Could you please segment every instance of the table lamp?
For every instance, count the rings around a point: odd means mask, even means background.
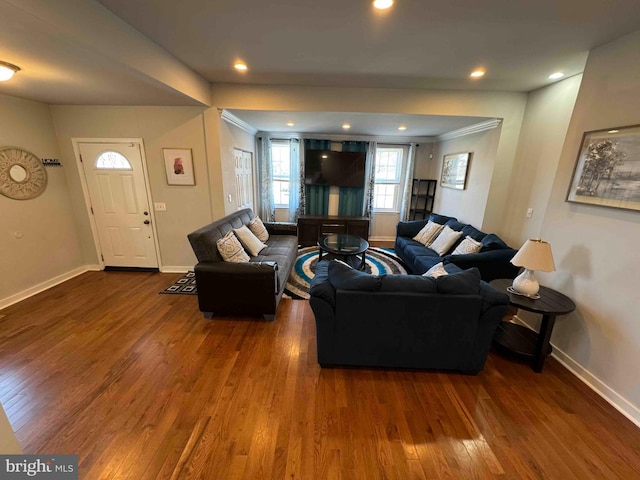
[[[555,267],[551,247],[549,243],[540,239],[528,239],[512,259],[511,262],[514,266],[524,267],[524,271],[514,279],[512,286],[507,289],[511,292],[536,299],[538,298],[539,284],[534,274],[535,269],[546,272],[555,271]]]

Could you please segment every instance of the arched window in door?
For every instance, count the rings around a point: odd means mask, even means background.
[[[125,170],[132,170],[131,164],[126,158],[126,157],[119,153],[114,151],[105,151],[98,156],[96,160],[96,169]]]

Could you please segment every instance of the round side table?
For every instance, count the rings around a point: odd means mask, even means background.
[[[517,324],[509,322],[503,322],[499,325],[493,340],[497,348],[524,359],[532,361],[532,367],[535,372],[541,373],[546,358],[552,351],[552,347],[549,342],[555,322],[556,316],[567,314],[575,310],[576,305],[570,298],[548,287],[540,286],[539,299],[533,299],[509,292],[507,288],[511,286],[513,281],[509,279],[499,279],[490,281],[490,285],[509,296],[510,305],[516,308],[543,315],[539,333]]]

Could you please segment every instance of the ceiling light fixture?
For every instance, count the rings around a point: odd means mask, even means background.
[[[548,78],[553,80],[558,79],[564,77],[564,73],[560,72],[557,72],[550,74]]]
[[[247,65],[244,62],[240,61],[236,61],[234,64],[234,68],[239,71],[247,71],[248,69]]]
[[[286,124],[286,125],[290,127],[294,126],[295,125],[294,122],[290,121]]]
[[[477,69],[470,74],[470,77],[474,78],[478,78],[483,76],[485,75],[485,71],[481,69]]]
[[[398,127],[398,131],[399,130],[403,131],[407,129],[407,127],[403,125],[402,125]]]
[[[21,70],[18,66],[5,62],[0,61],[0,81],[6,81],[12,78],[14,74]]]
[[[383,10],[390,8],[394,4],[394,0],[373,0],[373,5],[376,9]]]
[[[351,128],[351,125],[347,123],[344,123],[342,126],[342,128],[346,130]]]
[[[615,130],[615,129],[613,130],[609,130],[608,133],[618,133],[619,131],[620,130]]]

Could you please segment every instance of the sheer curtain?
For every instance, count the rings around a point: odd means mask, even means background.
[[[365,177],[364,198],[363,215],[371,219],[373,207],[375,180],[375,162],[376,158],[377,142],[373,141],[369,141],[367,148]]]
[[[400,215],[400,220],[404,221],[408,220],[410,206],[412,185],[414,173],[416,150],[417,145],[415,143],[411,143],[409,149],[404,181]]]
[[[275,208],[273,194],[273,183],[271,153],[271,142],[270,138],[264,136],[258,138],[258,165],[259,173],[259,199],[260,201],[258,213],[262,220],[267,222],[271,222],[275,221]]]
[[[304,210],[304,170],[303,159],[300,154],[300,141],[297,139],[291,139],[289,143],[290,149],[290,174],[289,197],[288,221],[293,222],[297,222],[300,212]]]

